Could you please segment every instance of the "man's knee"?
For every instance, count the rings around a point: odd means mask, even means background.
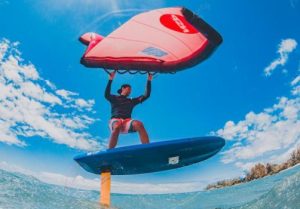
[[[144,126],[142,122],[140,121],[134,120],[132,124],[134,129],[134,130],[138,131],[144,128]]]

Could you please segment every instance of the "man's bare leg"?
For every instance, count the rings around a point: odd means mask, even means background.
[[[121,123],[117,122],[119,123],[115,123],[113,126],[113,131],[111,133],[110,139],[109,143],[108,148],[111,149],[115,147],[116,147],[118,140],[118,138],[120,133],[121,127]]]
[[[132,124],[135,131],[137,131],[139,133],[140,139],[142,144],[148,144],[149,142],[149,138],[147,133],[142,122],[135,120],[134,120]]]

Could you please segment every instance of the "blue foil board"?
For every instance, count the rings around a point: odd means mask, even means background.
[[[225,139],[218,137],[210,136],[208,137],[200,137],[158,142],[147,144],[142,144],[111,149],[104,151],[83,154],[75,157],[74,160],[87,171],[95,174],[99,174],[104,171],[110,171],[112,175],[121,175],[140,174],[173,169],[193,164],[209,158],[217,153],[225,144]]]

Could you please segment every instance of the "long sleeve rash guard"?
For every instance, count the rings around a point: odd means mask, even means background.
[[[145,94],[135,98],[127,98],[126,96],[120,95],[112,95],[111,92],[111,88],[112,80],[109,80],[105,91],[105,97],[111,104],[111,118],[123,118],[121,119],[131,118],[131,115],[134,107],[138,104],[143,102],[150,97],[151,89],[151,81],[147,81],[146,89]]]

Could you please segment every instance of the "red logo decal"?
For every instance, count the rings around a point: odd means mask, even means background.
[[[166,27],[172,30],[183,33],[191,34],[198,33],[198,31],[182,16],[174,14],[165,14],[160,17],[160,22]]]

